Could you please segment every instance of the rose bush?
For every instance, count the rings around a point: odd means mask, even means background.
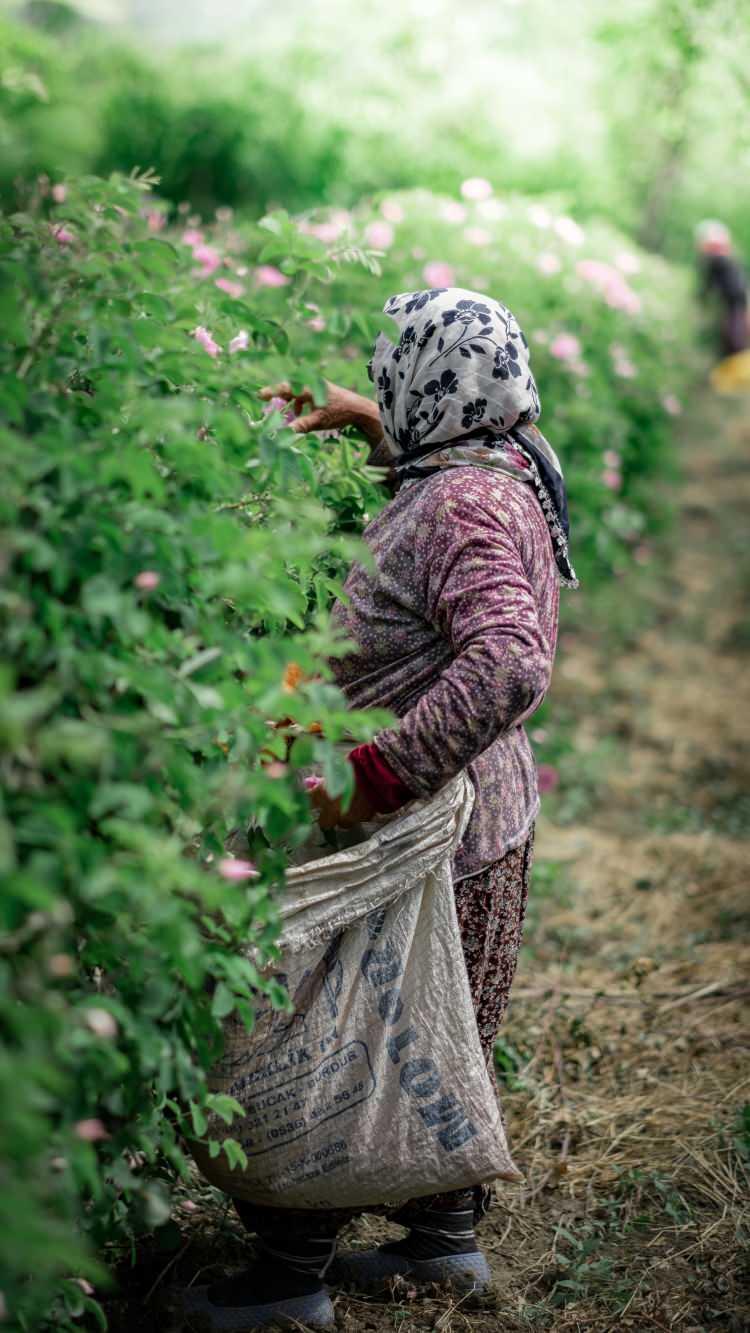
[[[280,845],[304,838],[310,810],[297,770],[316,759],[332,791],[344,789],[347,772],[333,746],[345,730],[370,737],[374,720],[350,715],[328,676],[325,659],[337,649],[327,627],[325,608],[357,546],[351,531],[381,499],[375,482],[349,441],[298,441],[276,410],[265,416],[257,388],[280,375],[320,384],[304,285],[334,265],[314,236],[297,246],[293,279],[276,288],[225,255],[242,240],[225,234],[220,270],[236,286],[227,292],[192,244],[154,228],[143,181],[89,179],[57,191],[57,201],[1,222],[2,426],[0,752],[2,765],[0,1003],[2,1307],[15,1327],[39,1328],[46,1310],[55,1329],[81,1313],[96,1318],[97,1248],[162,1223],[170,1214],[166,1176],[186,1170],[181,1134],[204,1134],[209,1105],[231,1121],[232,1103],[208,1096],[205,1079],[226,1015],[235,1009],[250,1022],[259,966],[272,955],[284,861]],[[254,820],[254,862],[224,856],[225,834]],[[287,719],[302,729],[296,740],[268,724]]]

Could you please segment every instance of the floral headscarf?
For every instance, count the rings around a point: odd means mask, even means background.
[[[503,304],[459,287],[406,293],[392,296],[383,308],[401,330],[397,344],[381,332],[376,342],[368,372],[376,387],[384,437],[383,450],[399,478],[408,484],[444,467],[471,466],[498,468],[534,486],[549,525],[561,581],[570,587],[578,584],[569,560],[567,502],[560,463],[550,445],[534,425],[541,412],[539,394],[529,366],[529,346],[512,313]]]

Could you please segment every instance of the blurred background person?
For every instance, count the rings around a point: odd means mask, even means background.
[[[747,299],[747,277],[741,261],[734,252],[729,230],[721,221],[705,220],[696,227],[696,243],[700,273],[700,294],[703,299],[712,299],[719,319],[718,339],[722,357],[732,356],[747,349],[749,342]]]

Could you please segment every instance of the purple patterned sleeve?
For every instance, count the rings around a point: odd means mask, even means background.
[[[452,650],[453,660],[401,720],[399,727],[385,731],[376,738],[377,747],[400,778],[419,796],[431,795],[487,750],[493,742],[536,710],[548,688],[552,667],[551,650],[540,624],[537,601],[524,564],[524,540],[512,505],[500,510],[484,500],[476,488],[468,487],[464,493],[455,490],[440,497],[436,521],[416,525],[414,567],[424,572],[424,603],[428,618]]]

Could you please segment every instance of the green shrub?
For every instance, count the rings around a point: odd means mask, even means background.
[[[0,521],[4,576],[0,610],[0,762],[2,766],[0,1028],[2,1294],[7,1308],[25,1328],[37,1328],[61,1275],[97,1277],[94,1249],[165,1221],[170,1212],[166,1175],[186,1169],[180,1134],[205,1131],[206,1070],[216,1052],[223,1016],[235,1009],[249,1021],[261,964],[272,957],[284,860],[279,844],[304,838],[309,808],[296,771],[315,757],[340,791],[347,777],[332,745],[346,729],[370,736],[373,722],[349,714],[325,667],[333,644],[324,610],[356,545],[336,531],[379,503],[379,491],[350,443],[315,440],[303,449],[277,413],[263,417],[256,388],[284,371],[317,381],[301,289],[325,257],[320,243],[305,239],[294,283],[235,299],[199,275],[190,249],[149,232],[138,182],[115,179],[72,186],[54,224],[40,212],[10,217],[1,228],[3,482]],[[224,836],[252,818],[257,826],[256,869],[224,863]],[[93,1301],[75,1282],[66,1282],[51,1317],[56,1329]],[[322,723],[326,740],[303,733],[289,751],[268,720]],[[223,348],[213,357],[192,331],[206,324]],[[227,351],[239,331],[245,350]]]

